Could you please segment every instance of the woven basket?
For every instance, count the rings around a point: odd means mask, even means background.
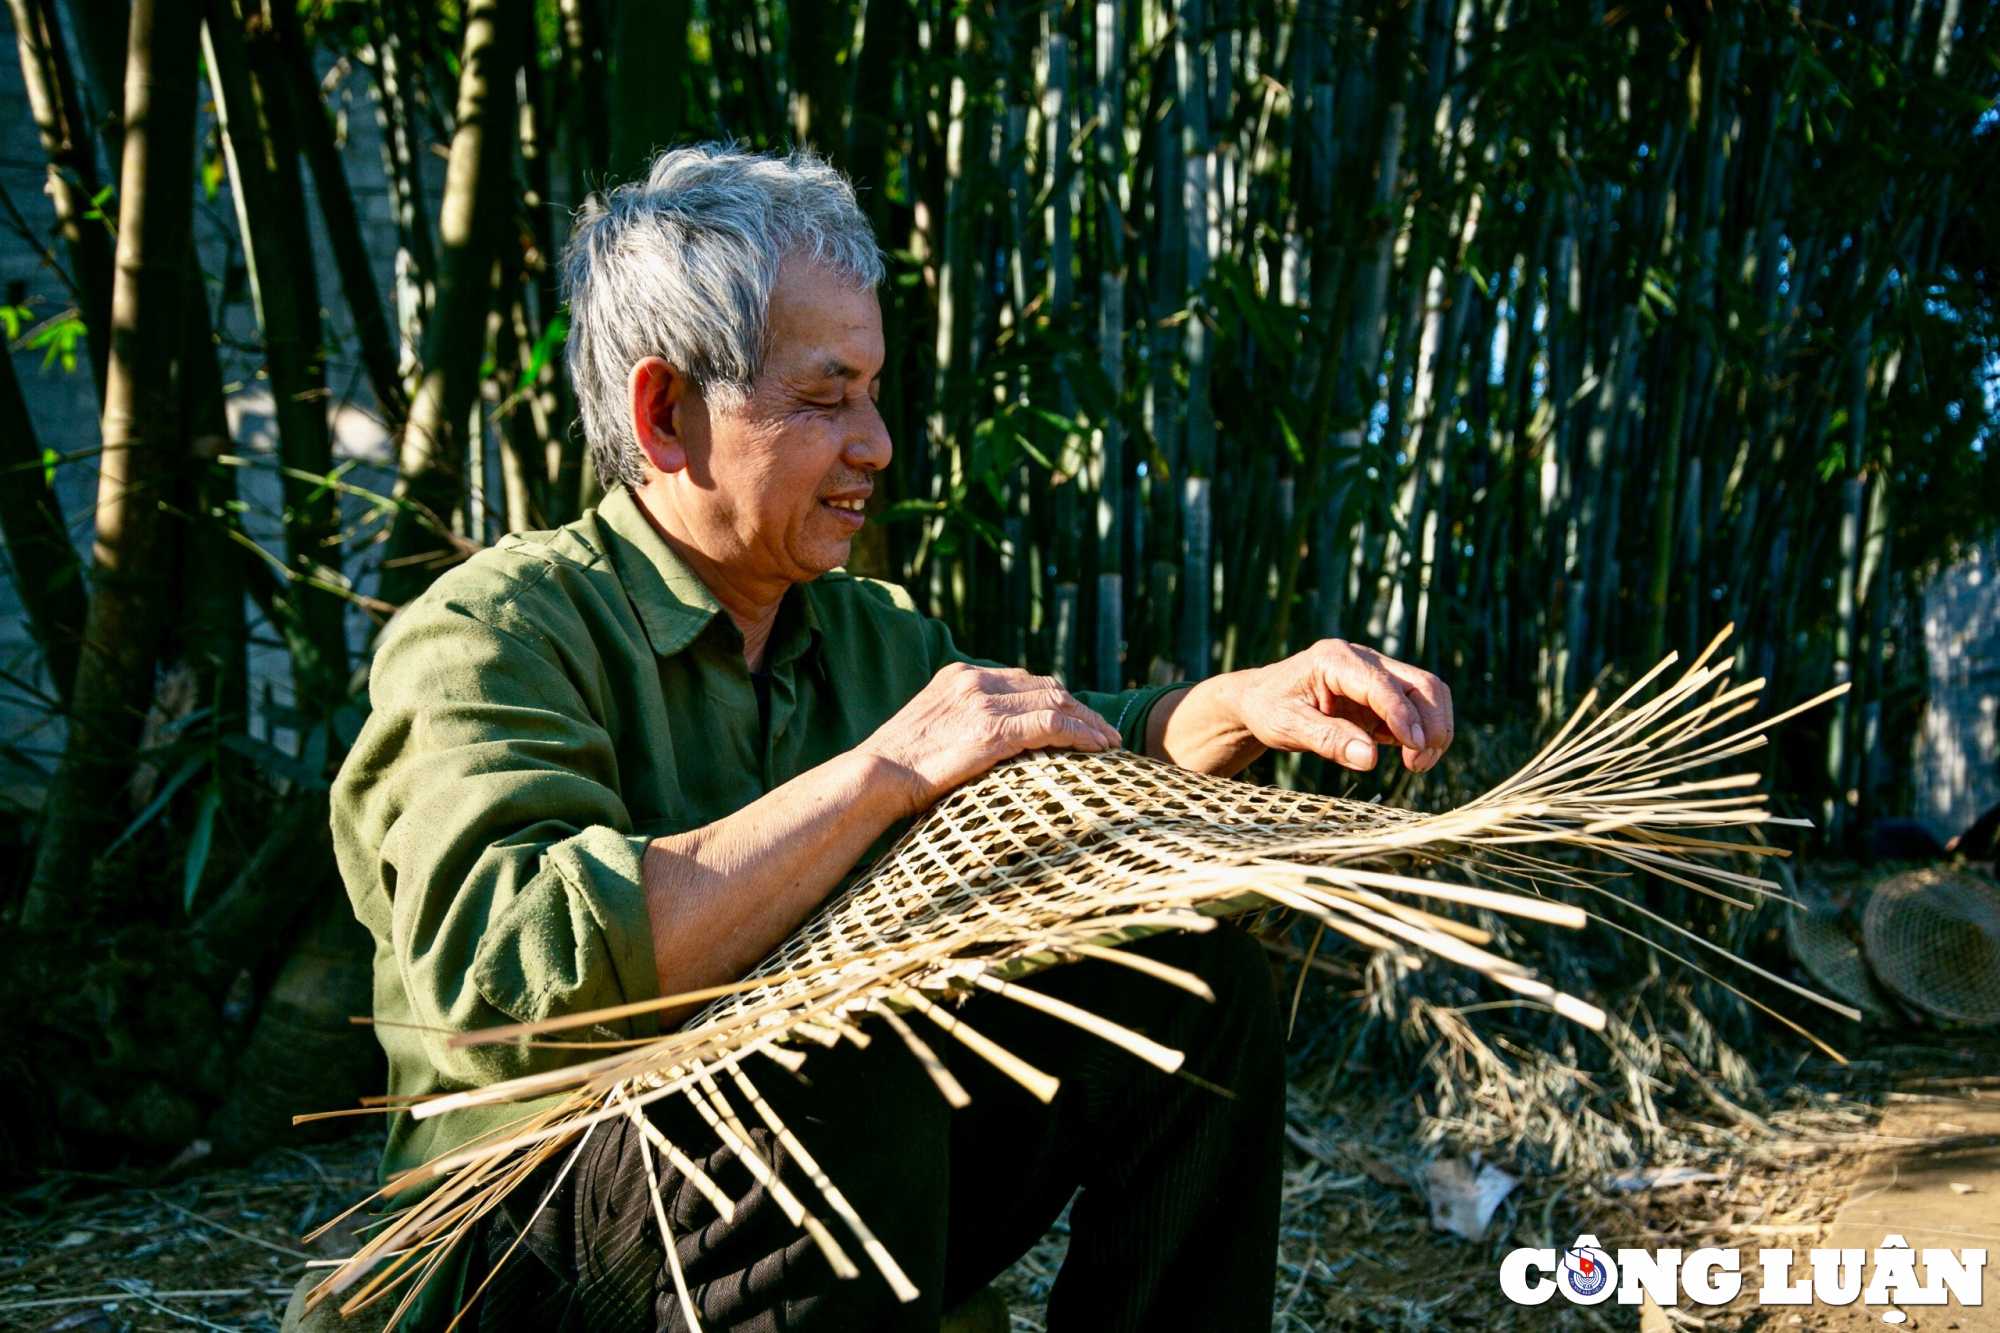
[[[1925,868],[1893,876],[1875,887],[1865,914],[1862,930],[1868,963],[1891,993],[1925,1013],[1947,1021],[1986,1026],[2000,1023],[2000,886],[1969,873]]]
[[[1875,980],[1860,945],[1844,922],[1838,909],[1824,902],[1805,901],[1796,909],[1783,912],[1787,942],[1794,957],[1812,980],[1827,992],[1855,1006],[1871,1018],[1886,1022],[1896,1019],[1896,1011]]]

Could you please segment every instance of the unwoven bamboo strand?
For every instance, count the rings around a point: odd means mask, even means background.
[[[613,1119],[636,1125],[663,1244],[675,1255],[654,1152],[726,1217],[734,1207],[721,1185],[651,1124],[645,1106],[679,1095],[843,1276],[860,1270],[783,1176],[797,1170],[902,1300],[918,1294],[893,1258],[757,1091],[743,1065],[755,1053],[797,1070],[811,1045],[866,1044],[865,1019],[878,1014],[954,1107],[969,1100],[963,1087],[903,1016],[915,1012],[1045,1102],[1057,1093],[1058,1079],[966,1024],[956,1003],[977,990],[999,994],[1096,1035],[1167,1071],[1179,1067],[1181,1053],[1018,982],[1033,971],[1076,958],[1101,958],[1212,999],[1202,979],[1117,947],[1147,933],[1211,928],[1216,918],[1275,907],[1298,912],[1365,947],[1458,964],[1589,1027],[1603,1028],[1603,1010],[1552,986],[1521,961],[1493,952],[1490,932],[1443,914],[1455,906],[1578,930],[1596,915],[1553,895],[1567,889],[1618,901],[1653,922],[1835,1012],[1849,1012],[1615,893],[1605,873],[1529,851],[1538,845],[1587,851],[1747,907],[1724,890],[1781,896],[1779,886],[1714,861],[1779,850],[1724,841],[1716,832],[1774,822],[1751,774],[1712,774],[1712,766],[1760,748],[1768,727],[1836,695],[1838,688],[1763,722],[1740,722],[1755,708],[1763,680],[1731,685],[1724,631],[1671,682],[1643,697],[1676,663],[1671,655],[1599,709],[1596,691],[1520,771],[1466,805],[1434,816],[1199,775],[1130,754],[1037,753],[1003,765],[948,797],[740,983],[451,1038],[454,1044],[520,1041],[706,1001],[681,1029],[563,1066],[397,1108],[422,1120],[470,1107],[563,1096],[557,1105],[398,1177],[382,1193],[445,1178],[315,1290],[314,1301],[358,1286],[349,1308],[404,1290],[401,1306],[492,1206],[565,1146]],[[774,1138],[768,1159],[722,1090],[725,1075]],[[696,1305],[675,1257],[673,1280],[691,1328]]]

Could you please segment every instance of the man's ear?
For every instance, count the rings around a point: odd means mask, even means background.
[[[667,474],[685,469],[688,464],[688,452],[683,432],[690,391],[686,377],[660,357],[648,357],[633,365],[629,381],[631,427],[635,441],[653,467]]]

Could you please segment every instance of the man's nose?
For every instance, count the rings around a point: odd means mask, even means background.
[[[853,415],[854,428],[844,444],[842,460],[858,470],[874,472],[886,469],[893,455],[893,444],[877,405],[871,400],[865,400],[865,408]]]

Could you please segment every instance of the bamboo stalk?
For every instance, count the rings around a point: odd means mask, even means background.
[[[185,327],[182,307],[191,239],[192,151],[195,100],[196,10],[185,0],[136,0],[132,10],[126,90],[127,115],[112,307],[113,340],[106,381],[91,589],[63,757],[46,801],[35,865],[21,910],[21,925],[33,931],[49,921],[64,898],[88,883],[93,856],[115,825],[131,752],[152,691],[161,638],[170,535],[159,502],[180,465],[181,422],[174,365]]]
[[[47,465],[10,356],[0,354],[0,534],[4,536],[13,579],[58,699],[71,699],[87,608],[83,569],[69,537],[60,500],[49,480]]]
[[[455,123],[438,231],[442,249],[434,311],[426,329],[422,374],[401,445],[396,494],[399,505],[386,544],[380,596],[401,605],[423,589],[460,554],[438,535],[467,493],[465,426],[477,396],[497,226],[512,196],[508,165],[513,126],[515,79],[526,22],[525,0],[469,0],[466,10]]]
[[[112,315],[113,283],[112,243],[106,228],[91,216],[99,186],[93,144],[84,126],[76,86],[52,0],[10,0],[23,82],[47,164],[46,191],[54,208],[56,227],[70,260],[70,276],[88,335],[88,351],[99,402],[103,403],[113,334]]]
[[[330,709],[346,695],[347,675],[344,600],[321,588],[340,579],[338,493],[312,480],[333,470],[322,331],[289,96],[266,20],[259,14],[258,38],[246,36],[249,14],[234,0],[207,0],[202,34],[234,195],[240,238],[249,263],[252,297],[265,354],[282,463],[287,564],[293,575],[284,601],[301,629],[291,653],[295,693],[303,708],[316,712]]]
[[[373,267],[363,241],[358,212],[337,145],[331,111],[324,103],[296,9],[282,1],[256,4],[255,11],[268,25],[276,43],[275,59],[268,65],[280,87],[271,92],[289,98],[291,116],[312,175],[323,223],[360,353],[377,405],[393,429],[406,418],[408,409],[401,380],[394,335],[375,283]]]

